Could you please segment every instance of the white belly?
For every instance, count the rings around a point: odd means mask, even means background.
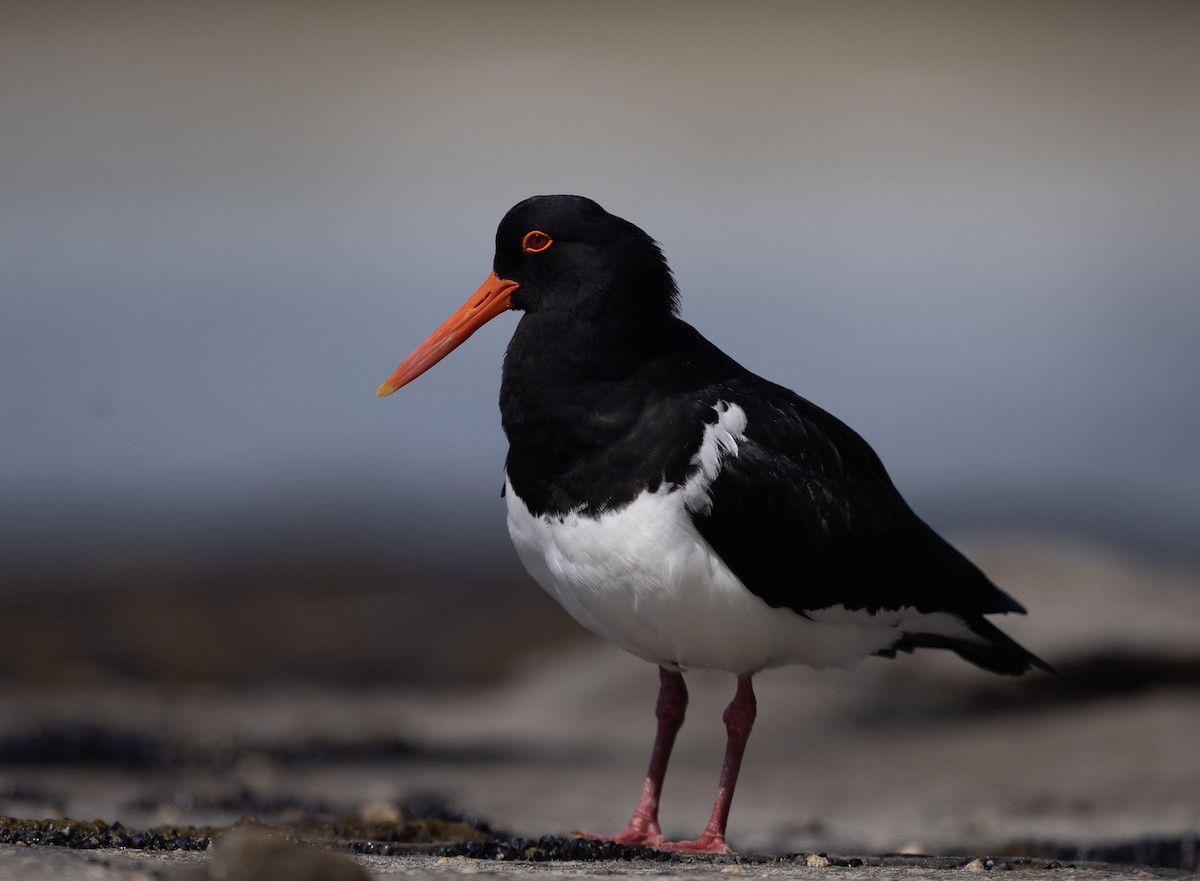
[[[645,493],[623,508],[596,518],[572,514],[562,517],[534,517],[509,484],[506,488],[509,531],[519,556],[533,577],[582,625],[645,660],[673,668],[712,668],[742,674],[784,665],[846,666],[891,644],[898,636],[897,626],[910,616],[900,611],[870,615],[837,607],[810,614],[814,621],[788,609],[774,609],[744,587],[693,527],[681,491]]]

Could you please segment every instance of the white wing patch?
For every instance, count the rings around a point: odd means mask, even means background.
[[[712,500],[709,488],[719,474],[725,456],[739,456],[739,442],[744,441],[747,418],[743,409],[736,404],[718,401],[714,408],[718,414],[716,423],[706,425],[701,444],[690,463],[699,470],[687,481],[682,490],[685,508],[690,512],[703,515],[710,514],[712,507]]]

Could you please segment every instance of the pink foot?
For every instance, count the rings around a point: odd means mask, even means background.
[[[654,845],[659,850],[671,852],[719,854],[730,854],[734,853],[733,849],[727,844],[723,835],[706,831],[695,840],[670,842],[664,841]]]
[[[579,830],[573,830],[574,835],[591,840],[601,841],[633,846],[658,846],[664,837],[657,822],[634,817],[624,829],[613,835],[598,835]]]

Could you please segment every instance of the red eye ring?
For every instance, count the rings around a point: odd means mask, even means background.
[[[550,247],[553,243],[553,239],[546,233],[539,230],[534,230],[527,233],[523,238],[521,248],[526,253],[535,253],[543,251]]]

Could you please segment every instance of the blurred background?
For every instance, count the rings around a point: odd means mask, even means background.
[[[241,816],[326,816],[430,791],[522,835],[616,828],[627,817],[651,739],[654,671],[577,628],[524,574],[509,544],[500,494],[505,447],[496,407],[501,356],[517,316],[498,319],[415,384],[384,401],[373,390],[490,272],[495,226],[512,203],[535,193],[580,192],[641,226],[664,245],[683,292],[683,315],[739,361],[839,415],[873,443],[911,504],[1031,610],[1002,626],[1064,673],[1003,680],[932,652],[839,673],[786,670],[759,678],[760,714],[730,829],[736,846],[774,851],[854,849],[1085,855],[1194,869],[1200,844],[1200,101],[1200,4],[1193,2],[453,2],[0,2],[0,815],[120,819],[127,824],[231,822]],[[722,742],[729,677],[697,675],[663,810],[667,834],[694,834],[706,818]]]
[[[1200,556],[1200,103],[1200,7],[1193,3],[435,3],[9,2],[0,8],[0,620],[0,676],[19,682],[77,683],[103,678],[208,682],[471,682],[504,670],[515,649],[578,637],[579,631],[527,580],[508,544],[500,491],[505,445],[496,409],[500,358],[516,317],[498,320],[404,393],[379,401],[375,387],[490,271],[494,227],[511,204],[534,193],[581,192],[643,227],[663,244],[683,290],[684,316],[742,363],[838,414],[874,444],[913,506],[936,527],[977,546],[1016,538],[1190,570]]]

